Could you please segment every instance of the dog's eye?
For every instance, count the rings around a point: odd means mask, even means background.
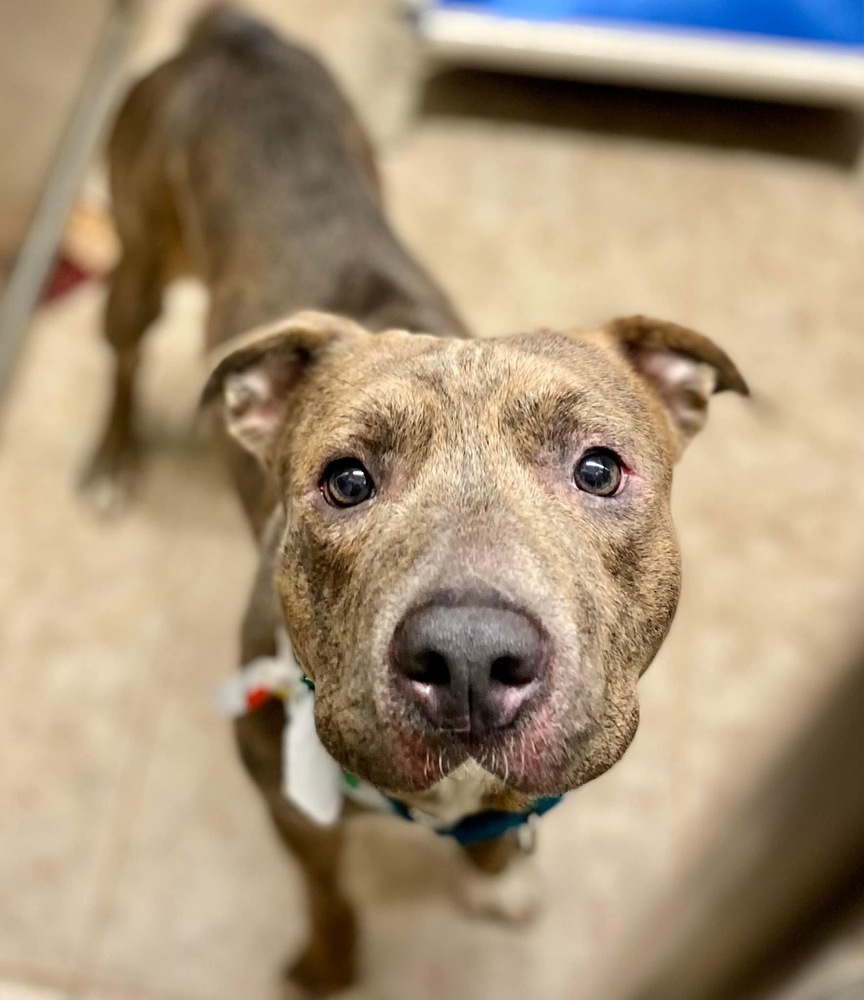
[[[326,467],[321,483],[321,490],[327,502],[333,506],[342,508],[356,506],[373,496],[374,486],[371,476],[362,464],[356,458],[345,458],[331,463]]]
[[[588,450],[578,461],[574,471],[574,480],[577,487],[584,492],[599,496],[608,497],[614,495],[620,487],[623,476],[621,462],[612,451],[602,448]]]

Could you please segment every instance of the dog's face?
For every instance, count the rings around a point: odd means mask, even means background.
[[[296,655],[316,685],[316,724],[328,750],[350,771],[395,794],[425,789],[471,758],[510,790],[528,797],[566,792],[604,771],[620,757],[634,735],[638,718],[636,684],[669,629],[679,594],[679,555],[669,509],[672,464],[703,421],[712,391],[747,388],[729,359],[704,337],[672,325],[635,317],[586,334],[547,331],[492,340],[462,341],[391,331],[373,335],[340,318],[304,313],[225,358],[212,377],[205,396],[222,394],[228,427],[270,470],[283,504],[275,581]]]

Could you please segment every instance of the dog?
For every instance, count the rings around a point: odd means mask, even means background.
[[[475,341],[444,292],[412,258],[386,221],[371,147],[347,100],[318,59],[237,10],[218,7],[198,18],[179,54],[136,84],[121,108],[109,145],[111,185],[122,254],[108,297],[104,331],[116,356],[113,407],[84,484],[115,499],[130,489],[138,465],[133,401],[141,338],[160,311],[163,287],[178,274],[197,275],[211,293],[206,345],[223,353],[204,388],[203,403],[218,413],[217,434],[262,555],[241,633],[243,704],[235,723],[241,757],[262,792],[279,835],[301,863],[308,894],[312,936],[289,974],[305,990],[322,995],[346,988],[356,977],[356,921],[336,877],[346,818],[360,806],[336,786],[360,787],[386,808],[457,836],[474,872],[465,889],[474,907],[519,919],[529,914],[531,893],[511,887],[503,903],[494,890],[522,869],[525,823],[619,760],[639,722],[636,686],[668,632],[680,594],[679,552],[668,506],[673,464],[704,423],[713,393],[748,389],[731,359],[705,336],[675,324],[636,315],[593,329],[547,330]],[[311,754],[319,763],[307,774],[291,763]],[[307,783],[302,795],[285,794],[287,784]]]

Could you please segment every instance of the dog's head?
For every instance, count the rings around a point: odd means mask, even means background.
[[[372,335],[346,319],[305,312],[253,338],[222,361],[208,383],[204,399],[221,398],[227,428],[269,471],[285,511],[274,579],[296,655],[315,684],[317,727],[328,750],[350,771],[395,794],[423,790],[471,758],[513,792],[529,796],[565,792],[603,772],[619,758],[634,735],[638,718],[636,684],[667,634],[679,596],[679,555],[669,507],[672,464],[706,419],[709,397],[720,390],[748,391],[730,358],[702,335],[672,324],[635,316],[594,331],[540,332],[491,340],[463,341],[392,331]]]

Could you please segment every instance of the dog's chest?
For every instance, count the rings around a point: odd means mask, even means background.
[[[415,820],[442,827],[454,825],[466,817],[488,809],[490,801],[501,789],[499,781],[473,761],[468,761],[426,791],[404,797],[403,800]]]

